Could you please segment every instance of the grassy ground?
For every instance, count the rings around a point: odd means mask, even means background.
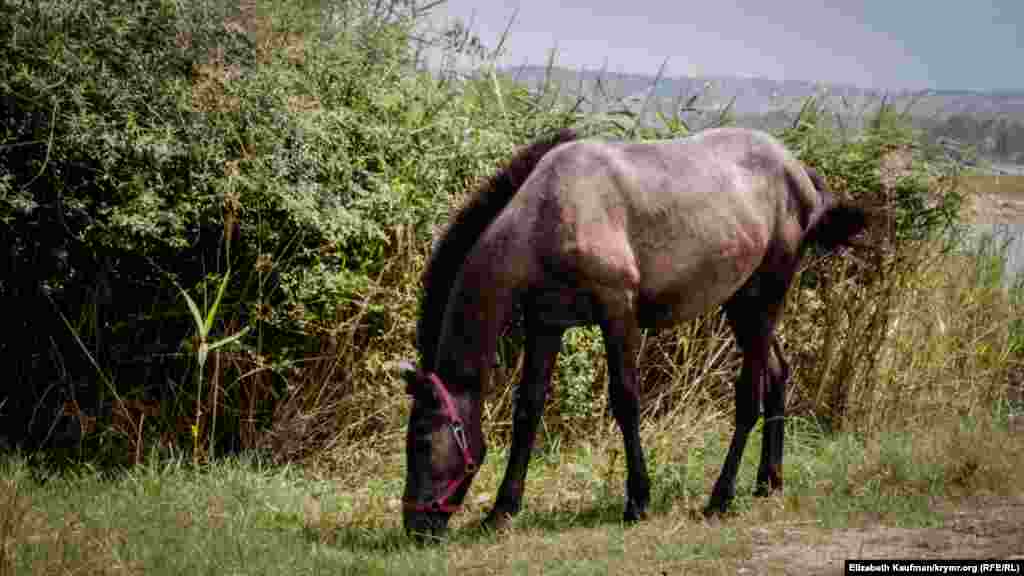
[[[751,565],[782,573],[794,558],[768,558],[765,551],[785,542],[793,545],[792,527],[800,527],[801,540],[812,548],[840,531],[883,525],[891,529],[939,529],[958,502],[981,495],[1013,497],[1024,484],[1024,444],[1007,431],[1005,415],[940,417],[926,429],[880,432],[868,437],[849,435],[826,437],[805,421],[790,419],[788,426],[785,495],[766,499],[749,498],[760,443],[753,441],[742,468],[736,514],[710,523],[696,517],[721,463],[730,428],[722,421],[703,430],[664,426],[645,430],[655,486],[650,520],[628,528],[620,523],[623,475],[620,440],[613,427],[593,442],[563,449],[553,441],[533,460],[524,510],[506,534],[483,534],[474,528],[490,503],[504,466],[504,454],[498,449],[482,470],[445,546],[417,548],[402,535],[398,510],[403,464],[398,444],[360,472],[336,470],[320,475],[308,469],[270,468],[253,459],[224,461],[198,471],[183,462],[154,462],[108,479],[87,468],[48,478],[16,458],[0,463],[0,575],[30,573],[179,574],[437,574],[732,573]]]

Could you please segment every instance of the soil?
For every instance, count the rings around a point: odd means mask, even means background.
[[[980,223],[1008,223],[1019,224],[1024,223],[1024,198],[1010,197],[994,194],[978,194],[973,199],[973,212],[975,220]]]
[[[1013,497],[980,496],[967,499],[942,512],[943,520],[939,528],[899,528],[881,525],[828,531],[809,525],[794,525],[770,526],[756,529],[754,556],[738,573],[744,576],[763,574],[809,574],[840,575],[844,573],[844,560],[851,559],[1024,559],[1024,493]]]

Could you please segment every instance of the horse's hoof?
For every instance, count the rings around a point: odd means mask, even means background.
[[[782,493],[783,488],[781,482],[766,482],[758,484],[753,492],[753,496],[761,498],[764,497],[768,497],[773,495]]]
[[[702,511],[704,519],[720,518],[724,516],[728,513],[729,509],[728,503],[709,503]]]
[[[512,519],[511,515],[505,512],[492,510],[482,522],[481,527],[486,532],[498,533],[503,532],[509,529]]]
[[[635,523],[641,521],[646,520],[647,514],[644,506],[639,505],[633,500],[629,499],[626,503],[623,517],[624,523],[629,524]]]

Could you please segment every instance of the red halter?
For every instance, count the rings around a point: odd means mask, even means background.
[[[431,501],[426,503],[406,500],[403,504],[405,509],[417,512],[436,512],[455,513],[460,509],[460,505],[447,503],[466,479],[476,472],[477,466],[475,460],[470,452],[462,420],[456,411],[453,399],[438,376],[432,372],[426,375],[433,388],[435,395],[441,404],[442,412],[448,421],[447,425],[463,457],[463,468],[460,474],[450,480],[442,494]]]

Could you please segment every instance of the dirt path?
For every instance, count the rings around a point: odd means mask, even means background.
[[[941,527],[908,529],[878,525],[860,528],[825,531],[810,525],[768,526],[756,529],[757,535],[753,559],[738,571],[743,576],[766,574],[817,574],[830,575],[843,574],[845,560],[853,558],[894,559],[1024,559],[1024,493],[1014,497],[977,497],[966,500],[943,514],[944,519]]]
[[[1024,223],[1024,198],[1014,197],[1007,197],[996,194],[977,194],[973,200],[973,213],[975,221],[982,223],[1012,223],[1017,224]]]

